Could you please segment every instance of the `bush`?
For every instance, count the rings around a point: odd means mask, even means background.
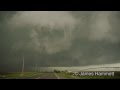
[[[54,70],[55,73],[60,73],[60,71],[58,70]]]

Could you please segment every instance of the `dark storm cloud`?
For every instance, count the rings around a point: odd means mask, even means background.
[[[100,11],[102,12],[92,11],[80,11],[66,12],[68,11],[60,12],[55,11],[51,12],[42,12],[44,11],[36,12],[5,12],[1,11],[0,14],[0,66],[6,68],[4,69],[8,69],[10,68],[19,70],[21,67],[23,54],[25,58],[26,66],[29,67],[34,66],[36,62],[37,62],[39,66],[75,66],[95,64],[113,63],[120,62],[120,56],[119,58],[120,48],[120,30],[119,32],[120,24],[119,26],[120,20],[120,12],[107,12]]]

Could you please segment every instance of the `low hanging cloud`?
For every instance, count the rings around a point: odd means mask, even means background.
[[[112,42],[117,42],[118,40],[116,36],[111,32],[113,32],[112,28],[113,30],[111,23],[110,24],[111,17],[113,14],[113,12],[94,12],[92,15],[91,19],[90,34],[89,39],[94,41],[99,40],[97,41],[106,40]]]
[[[4,65],[5,69],[10,62],[11,62],[11,66],[14,66],[17,59],[20,63],[24,54],[26,62],[29,66],[33,65],[36,61],[38,61],[38,65],[46,65],[55,66],[53,65],[66,66],[70,65],[72,66],[79,65],[83,65],[111,63],[120,62],[120,57],[119,53],[120,49],[119,43],[120,45],[120,30],[119,32],[120,24],[119,26],[120,20],[120,12],[115,12],[101,11],[103,12],[91,11],[88,12],[84,11],[77,11],[79,12],[74,11],[68,12],[70,11],[20,11],[16,12],[7,12],[5,15],[3,11],[2,14],[4,15],[0,16],[2,20],[0,20],[0,39],[1,43],[0,45],[0,49],[1,57],[0,55],[1,65],[8,63],[5,67]]]
[[[17,28],[21,28],[29,27],[30,33],[31,31],[30,36],[31,40],[30,44],[32,48],[35,48],[35,50],[40,51],[44,48],[45,51],[50,54],[58,52],[69,49],[72,43],[71,42],[73,38],[72,31],[74,30],[76,22],[76,20],[69,12],[59,11],[61,12],[51,11],[32,11],[28,12],[26,11],[22,11],[24,12],[19,12],[12,17],[8,23],[12,29],[17,30],[21,30]]]
[[[10,23],[14,25],[14,26],[18,26],[19,27],[28,25],[33,26],[38,26],[39,28],[39,24],[41,26],[46,26],[52,29],[55,28],[66,28],[64,27],[72,28],[73,26],[74,23],[75,25],[75,20],[73,16],[68,12],[62,11],[59,12],[55,11],[22,11],[24,12],[19,12],[12,17],[14,18],[12,18]]]

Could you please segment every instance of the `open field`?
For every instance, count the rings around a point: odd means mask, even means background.
[[[64,72],[60,73],[57,73],[58,76],[62,79],[120,79],[120,72],[114,72],[114,76],[103,76],[105,75],[101,76],[103,75],[99,76],[100,75],[96,76],[98,75],[94,76],[95,75],[91,76],[87,75],[83,76],[85,75],[82,76],[78,75],[74,75],[70,73],[66,74],[68,73],[62,73]]]
[[[91,76],[85,75],[87,76],[74,75],[71,73],[67,73],[63,71],[58,73],[54,72],[49,73],[51,72],[43,72],[45,73],[41,72],[43,73],[37,72],[27,72],[23,73],[23,75],[20,74],[22,73],[1,73],[0,75],[0,79],[120,79],[120,72],[114,72],[114,76]]]
[[[31,72],[25,72],[22,74],[19,72],[4,73],[0,73],[0,79],[120,79],[120,63],[116,63],[118,64],[113,64],[97,65],[86,66],[76,67],[44,67],[32,68],[33,71]],[[36,69],[36,73],[35,71]],[[96,74],[97,73],[99,74]],[[110,74],[112,75],[109,75]]]
[[[15,72],[11,73],[1,73],[0,75],[0,79],[57,79],[56,75],[54,74],[56,73],[52,73],[48,72],[49,73],[45,72],[44,73],[40,72],[25,72],[22,74],[18,72],[15,73]]]
[[[0,78],[5,79],[25,79],[38,75],[42,74],[43,73],[33,72],[25,72],[22,74],[18,72],[13,72],[11,73],[2,73],[0,74]]]

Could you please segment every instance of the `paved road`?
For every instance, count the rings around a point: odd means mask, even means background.
[[[37,74],[30,77],[18,78],[21,79],[59,79],[59,77],[54,73],[41,73],[43,74],[39,73],[41,74]]]
[[[58,79],[56,75],[53,73],[45,73],[36,78],[34,79]]]

